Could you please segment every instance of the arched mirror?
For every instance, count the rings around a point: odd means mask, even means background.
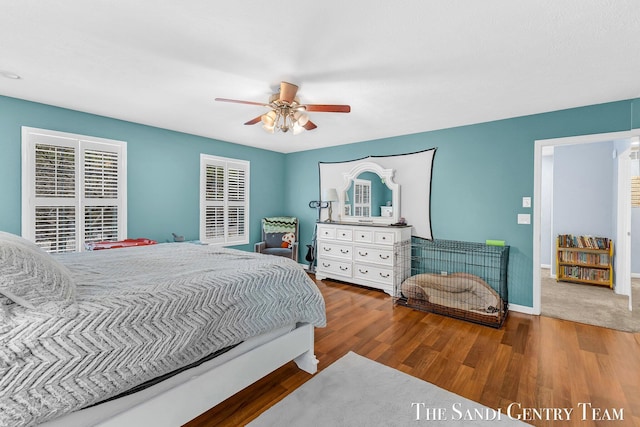
[[[393,181],[394,170],[390,169],[385,169],[373,162],[361,162],[344,175],[344,186],[338,189],[339,204],[342,221],[351,222],[381,224],[390,224],[397,223],[400,217],[399,207],[400,193],[399,185]]]

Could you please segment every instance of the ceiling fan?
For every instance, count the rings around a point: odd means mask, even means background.
[[[314,123],[310,121],[306,112],[331,112],[350,113],[350,105],[305,104],[301,104],[299,100],[296,96],[298,89],[297,85],[283,81],[280,85],[280,92],[270,96],[268,103],[238,100],[223,98],[215,98],[216,101],[246,104],[251,105],[261,105],[270,109],[268,112],[246,122],[245,125],[252,125],[262,122],[264,130],[272,134],[276,131],[287,132],[292,129],[293,134],[297,134],[305,130],[312,130],[317,127]]]

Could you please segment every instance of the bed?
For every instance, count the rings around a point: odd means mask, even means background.
[[[307,372],[315,373],[317,361],[313,352],[313,329],[326,324],[324,301],[318,289],[301,267],[290,259],[190,243],[176,243],[50,256],[20,237],[0,231],[0,426],[40,425],[136,425],[173,426],[183,424],[275,369],[292,360]],[[218,352],[222,354],[135,393],[120,397],[122,393],[201,361]]]

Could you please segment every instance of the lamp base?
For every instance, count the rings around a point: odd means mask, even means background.
[[[328,212],[328,219],[324,221],[330,223],[334,222],[332,219],[332,203],[333,202],[329,201]]]

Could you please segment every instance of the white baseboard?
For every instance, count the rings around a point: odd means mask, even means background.
[[[631,273],[631,277],[634,278],[640,278],[640,273]]]
[[[547,269],[551,269],[551,265],[549,264],[541,264],[540,268]]]
[[[516,304],[509,303],[509,311],[519,312],[522,313],[526,314],[535,315],[533,308],[533,307],[524,306]]]

